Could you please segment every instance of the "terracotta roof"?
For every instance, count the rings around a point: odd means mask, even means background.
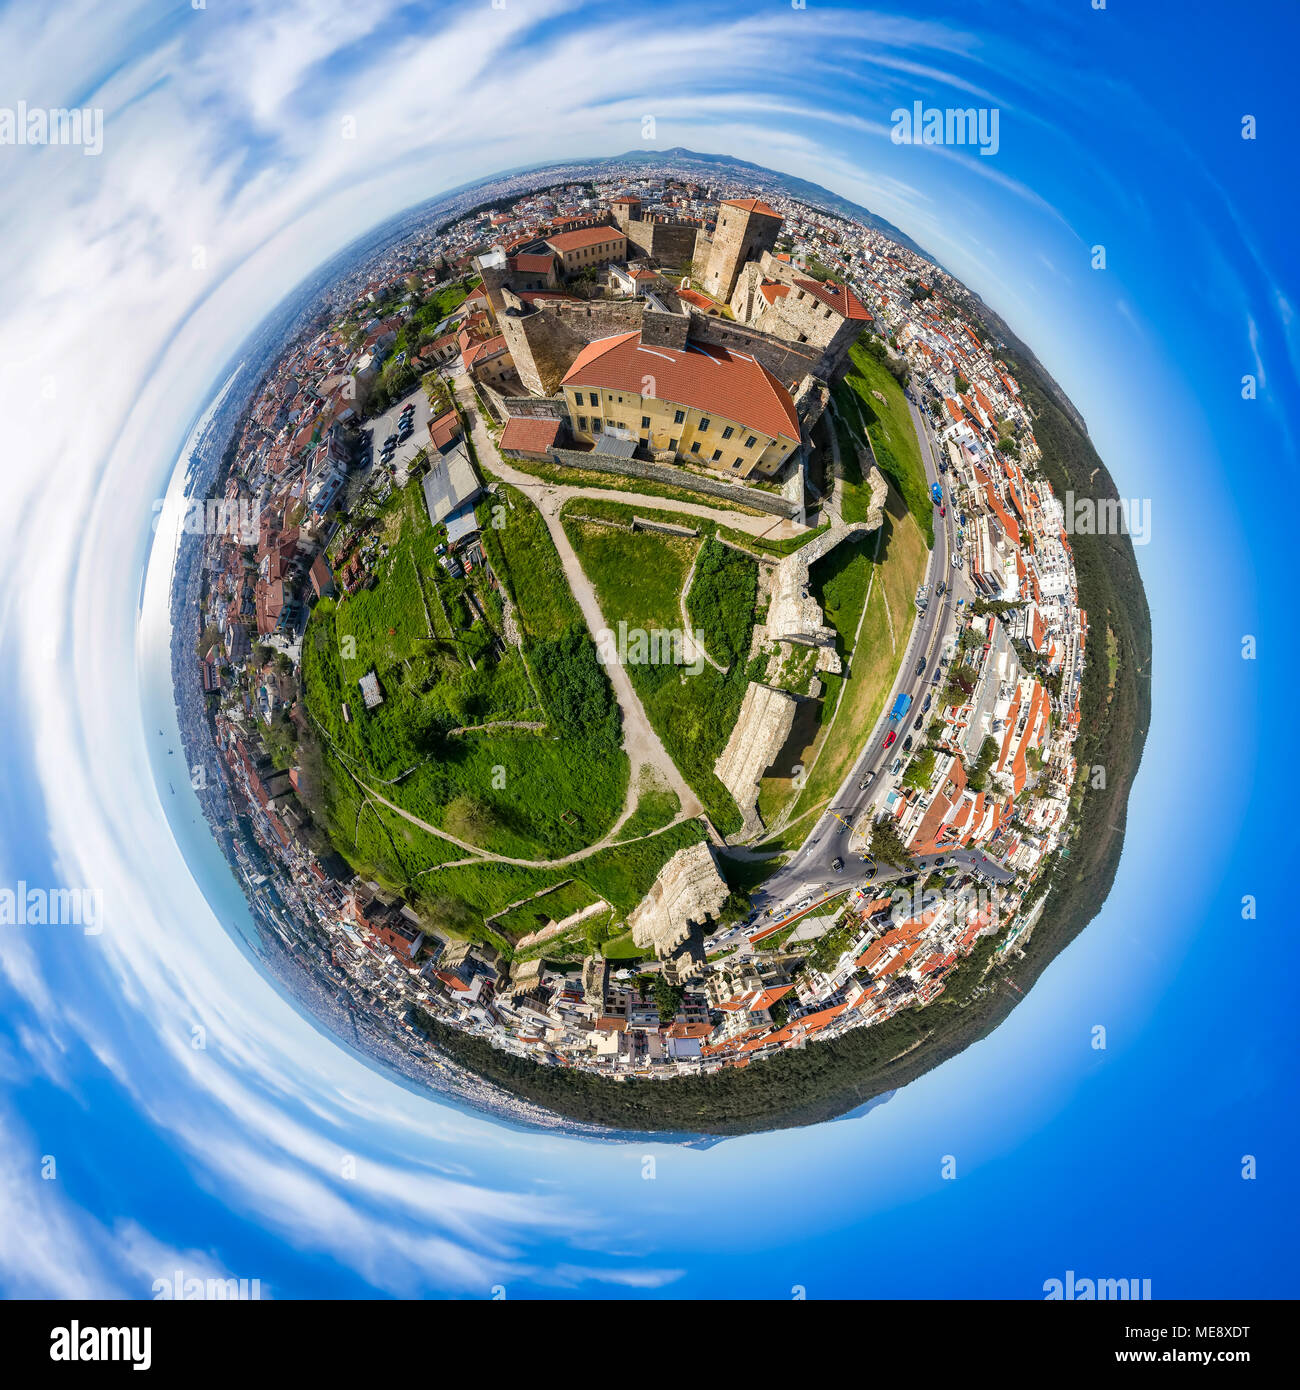
[[[545,419],[516,416],[508,419],[501,437],[499,448],[504,451],[512,450],[535,453],[544,453],[553,445],[560,428],[560,421],[553,419]]]
[[[460,433],[459,416],[455,410],[450,410],[430,421],[428,426],[431,442],[434,447],[441,450],[451,443]]]
[[[556,291],[519,291],[519,298],[529,305],[542,301],[559,300],[569,302],[582,302],[577,297]]]
[[[720,309],[717,303],[703,294],[688,287],[682,287],[675,290],[679,299],[707,313],[720,314]]]
[[[789,293],[789,286],[780,282],[764,280],[760,285],[760,291],[767,302],[772,305],[777,298],[786,297]]]
[[[726,418],[770,436],[798,442],[801,428],[789,394],[773,374],[751,357],[712,346],[694,345],[686,350],[642,347],[639,333],[628,333],[594,341],[581,351],[561,385],[613,388],[640,394],[645,377],[654,378],[654,398],[691,407]]]
[[[618,228],[606,226],[598,226],[561,233],[547,238],[547,243],[558,252],[562,253],[608,242],[624,239],[624,235]]]
[[[830,281],[822,282],[801,279],[794,281],[797,287],[812,295],[833,309],[846,319],[855,320],[866,320],[870,318],[870,314],[847,286]]]
[[[521,253],[511,258],[514,267],[517,271],[526,273],[533,272],[545,273],[553,268],[554,258],[552,254],[534,253]]]
[[[779,218],[782,215],[765,202],[757,198],[725,200],[721,206],[735,207],[753,213]]]
[[[472,368],[477,362],[501,355],[507,350],[505,336],[499,335],[483,342],[472,344],[463,350],[462,355],[463,364],[467,370]]]

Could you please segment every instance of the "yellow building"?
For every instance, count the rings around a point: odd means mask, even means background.
[[[581,352],[561,382],[574,438],[590,445],[605,430],[615,429],[637,440],[644,449],[742,478],[775,476],[799,444],[800,426],[790,394],[774,376],[751,356],[712,346],[692,346],[685,350],[642,346],[639,333],[624,333],[592,342]]]

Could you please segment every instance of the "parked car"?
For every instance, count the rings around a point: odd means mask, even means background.
[[[897,776],[902,767],[902,759],[900,757],[895,759],[890,768],[890,775]]]
[[[918,715],[913,725],[913,730],[918,731],[921,729],[923,721],[923,713]]]
[[[923,714],[929,710],[932,702],[932,694],[927,692],[922,705],[922,712]]]
[[[904,753],[909,752],[913,745],[913,739],[911,735],[908,735],[905,739],[902,746]]]

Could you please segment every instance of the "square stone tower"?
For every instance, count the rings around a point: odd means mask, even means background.
[[[782,223],[782,216],[759,198],[728,200],[720,204],[708,259],[702,278],[703,287],[708,294],[725,303],[730,301],[739,274],[746,261],[759,259],[763,253],[774,248]]]

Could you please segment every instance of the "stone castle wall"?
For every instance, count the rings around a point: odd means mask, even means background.
[[[553,301],[541,303],[532,313],[516,314],[506,311],[498,316],[498,323],[509,347],[516,371],[526,388],[538,395],[550,396],[558,390],[561,380],[583,348],[592,341],[621,333],[639,331],[646,305],[640,300],[572,302]]]
[[[727,320],[691,311],[690,336],[694,341],[722,347],[753,356],[788,388],[796,388],[805,375],[825,376],[824,354],[813,345],[782,341],[753,328]]]
[[[580,451],[552,448],[549,453],[555,462],[564,466],[644,479],[720,498],[734,506],[745,507],[790,519],[796,518],[800,508],[780,495],[718,481],[672,466],[634,459],[627,459],[590,451]]]

